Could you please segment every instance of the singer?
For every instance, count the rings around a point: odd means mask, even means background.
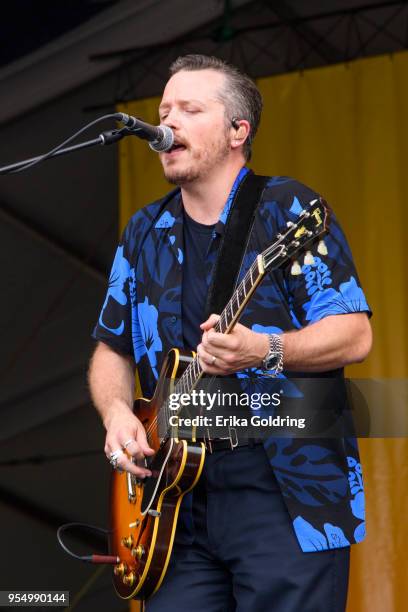
[[[196,350],[204,373],[219,376],[256,377],[261,382],[271,375],[283,377],[292,372],[342,377],[344,365],[364,360],[371,347],[370,309],[364,296],[346,239],[336,219],[332,217],[324,258],[314,247],[312,259],[268,274],[230,335],[214,331],[218,313],[205,317],[206,301],[229,215],[250,172],[247,168],[262,109],[261,95],[253,81],[233,66],[213,57],[186,55],[173,62],[159,108],[160,122],[173,130],[175,142],[168,151],[159,153],[165,177],[178,187],[160,201],[146,206],[131,218],[123,234],[113,264],[109,287],[93,336],[98,342],[90,366],[89,379],[92,396],[106,429],[105,455],[116,453],[118,467],[148,479],[150,470],[134,465],[128,457],[152,456],[141,421],[132,411],[135,366],[138,370],[144,397],[151,397],[166,353],[173,346]],[[233,612],[343,612],[346,606],[350,546],[364,538],[364,492],[356,440],[270,438],[263,444],[240,433],[233,450],[226,439],[214,440],[198,484],[183,500],[173,554],[162,587],[146,602],[148,612]],[[271,243],[286,221],[294,221],[304,206],[319,194],[290,177],[270,176],[258,200],[254,221],[241,243],[247,245],[238,278],[245,274],[256,255]]]

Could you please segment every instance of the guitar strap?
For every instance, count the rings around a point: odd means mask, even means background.
[[[233,293],[253,225],[257,208],[260,202],[268,177],[256,175],[251,170],[241,181],[236,192],[229,212],[214,268],[205,307],[205,319],[212,313],[221,313]]]

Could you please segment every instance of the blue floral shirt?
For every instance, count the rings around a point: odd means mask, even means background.
[[[164,358],[171,347],[183,348],[182,317],[181,302],[184,258],[182,201],[180,189],[175,189],[164,198],[138,211],[133,215],[124,231],[113,262],[107,293],[93,336],[121,353],[133,356],[137,365],[144,397],[152,396]],[[265,446],[269,460],[282,492],[301,550],[308,552],[343,547],[362,540],[365,535],[364,493],[361,466],[355,438],[336,439],[276,438],[266,439]],[[323,257],[313,250],[314,264],[302,266],[300,275],[295,276],[290,273],[290,265],[267,274],[243,312],[240,322],[257,332],[282,332],[298,329],[331,315],[370,311],[358,278],[347,241],[336,219],[332,215],[329,234],[324,238],[329,254]],[[291,178],[277,176],[269,178],[259,205],[240,274],[242,279],[257,255],[273,243],[277,233],[285,228],[287,221],[296,221],[304,205],[319,196],[311,189]],[[236,189],[248,170],[244,167],[240,172],[214,230],[206,260],[208,282]],[[261,381],[261,372],[251,369],[236,374],[244,380],[257,376]],[[183,501],[184,516],[192,499]]]

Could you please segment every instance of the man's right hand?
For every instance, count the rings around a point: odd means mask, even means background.
[[[111,458],[111,453],[118,451],[122,451],[119,455],[117,461],[117,468],[127,471],[142,479],[151,476],[151,471],[142,466],[145,456],[152,456],[155,452],[148,444],[144,427],[140,420],[136,417],[126,404],[117,402],[112,408],[109,413],[109,417],[105,419],[104,424],[107,431],[104,451],[109,461]],[[139,463],[135,463],[132,459],[137,461]]]
[[[109,461],[113,452],[117,458],[116,467],[134,474],[139,478],[144,478],[152,475],[149,470],[133,462],[133,459],[143,465],[144,457],[153,455],[155,451],[149,447],[146,437],[146,432],[141,422],[134,414],[132,410],[134,394],[135,368],[134,360],[130,356],[119,353],[103,342],[99,342],[92,357],[89,370],[88,379],[92,399],[102,419],[107,432],[104,451]]]

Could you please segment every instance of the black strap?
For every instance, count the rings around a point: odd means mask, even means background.
[[[223,237],[219,248],[206,303],[205,312],[206,319],[212,313],[220,314],[231,297],[233,292],[252,227],[257,207],[260,201],[268,177],[256,175],[250,171],[241,181],[233,200],[226,223]]]

